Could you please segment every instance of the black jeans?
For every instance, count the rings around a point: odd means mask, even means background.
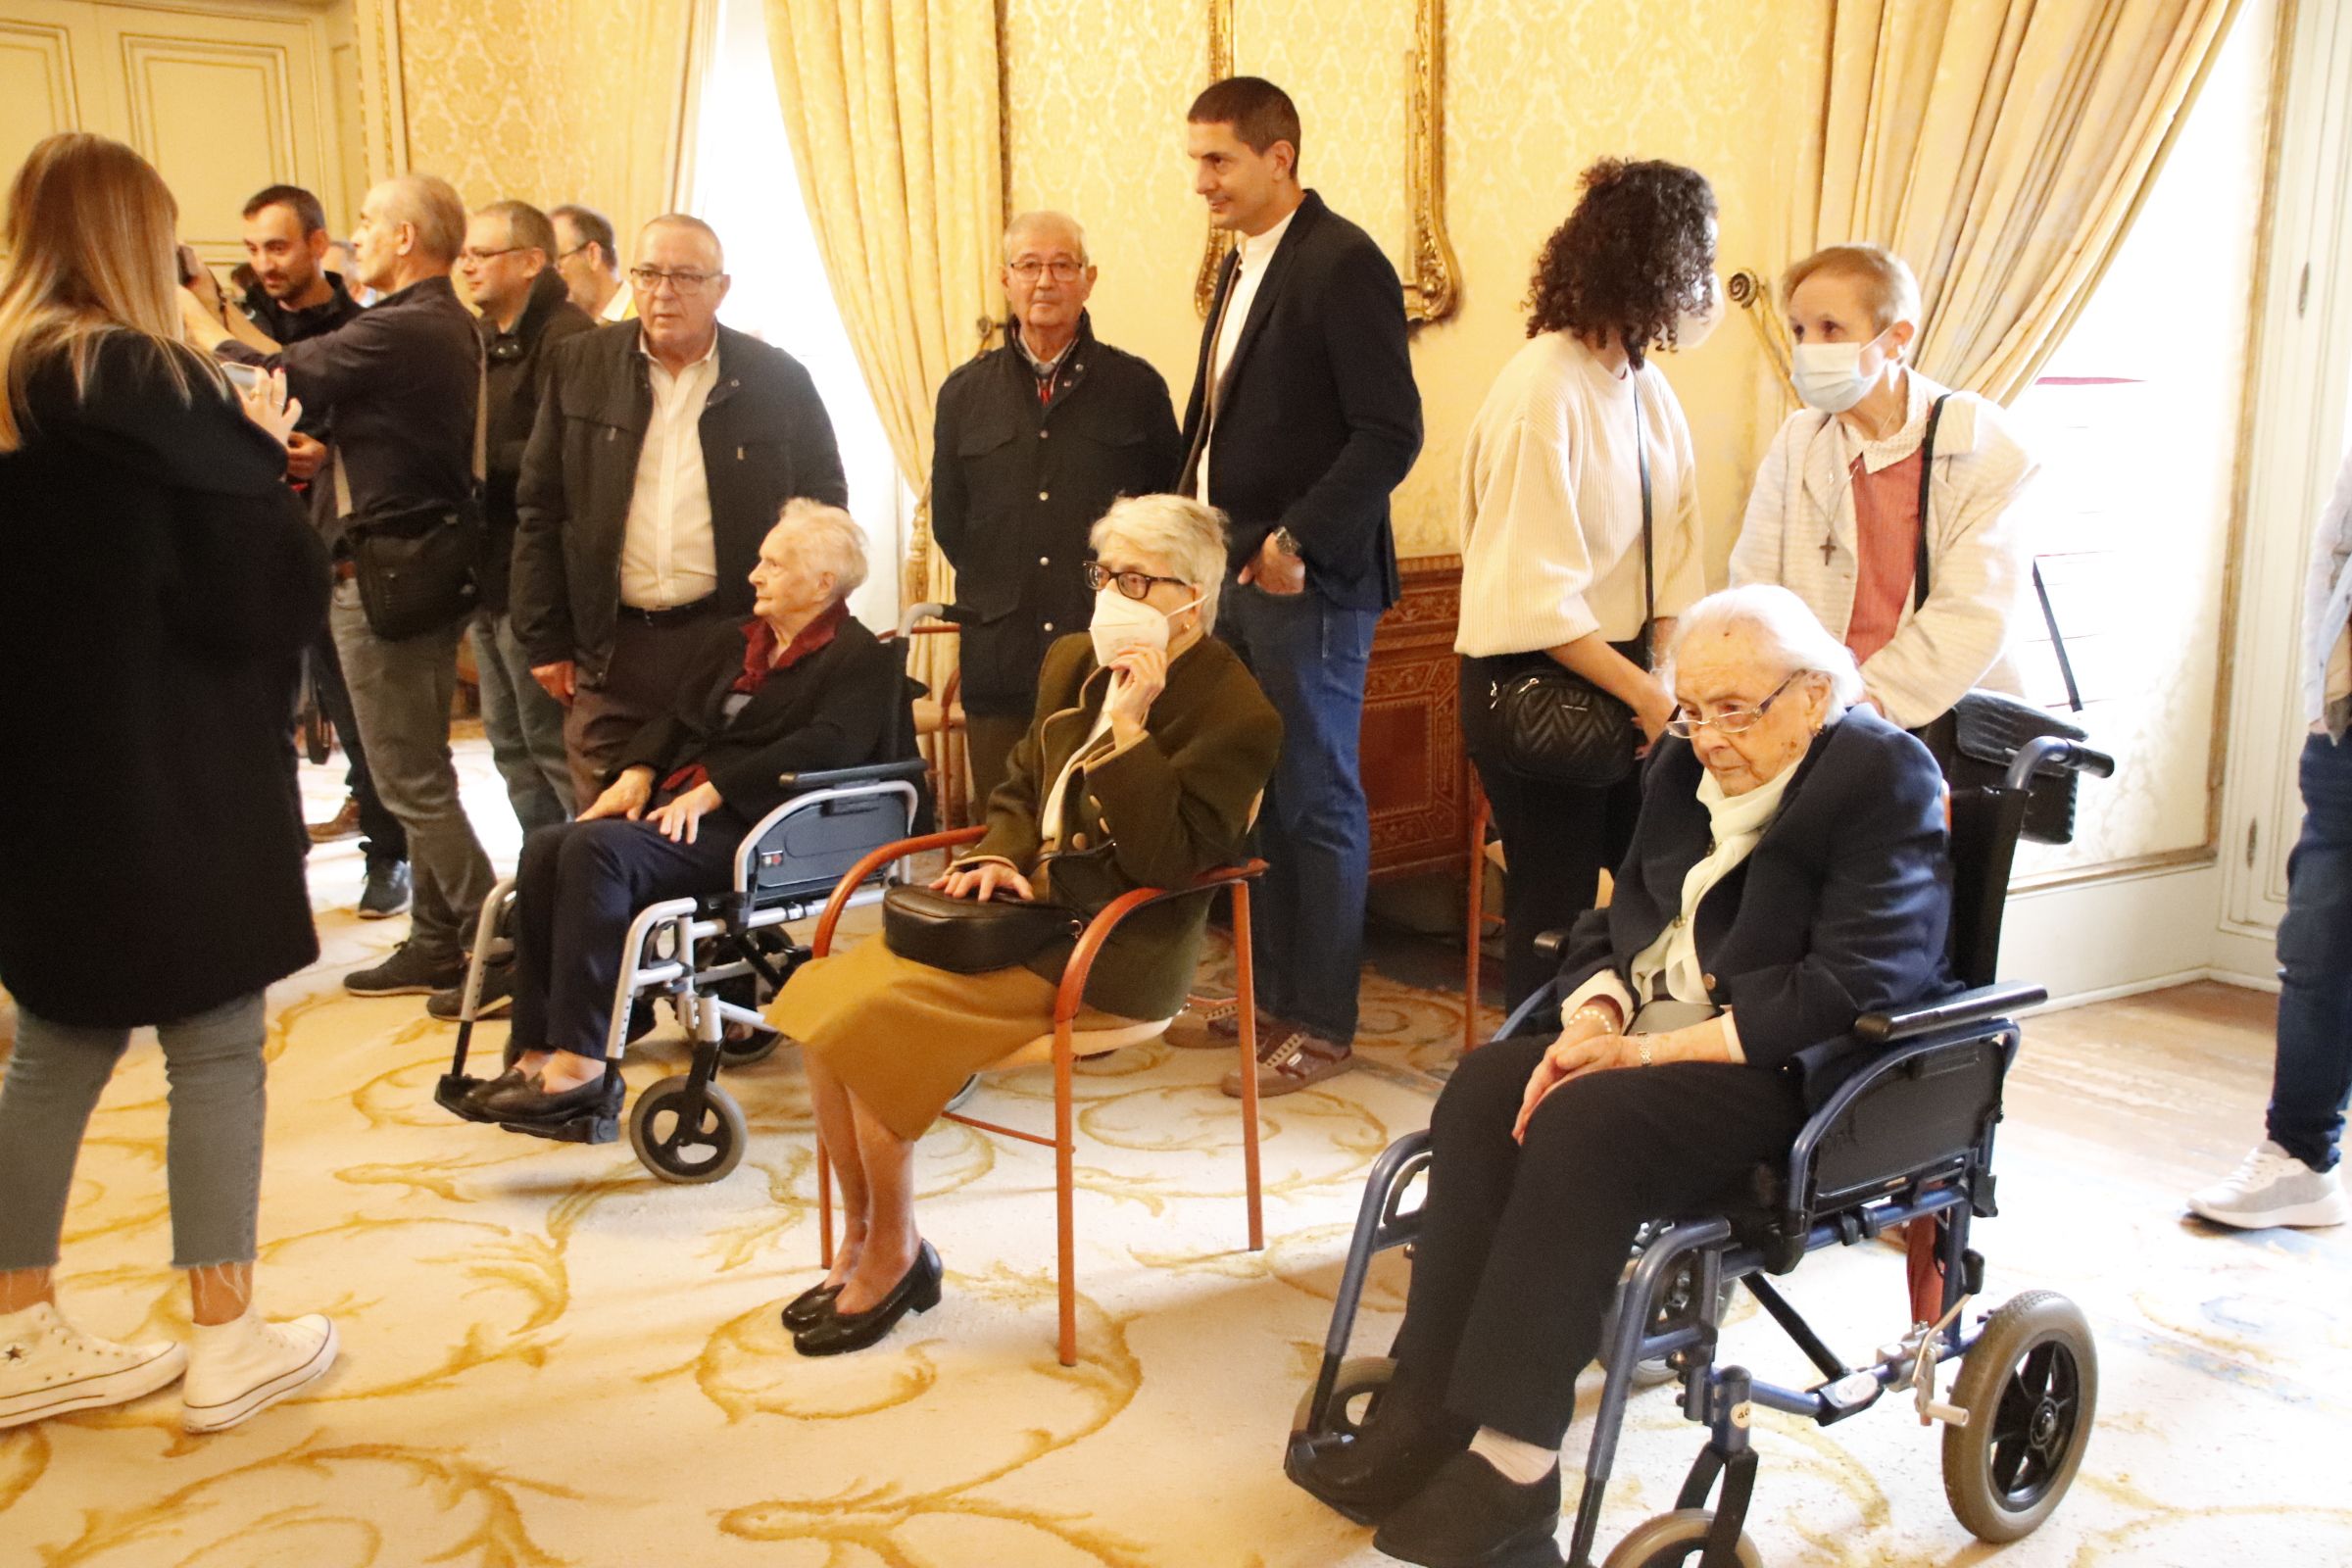
[[[1392,1350],[1398,1364],[1391,1394],[1425,1411],[1438,1409],[1547,1448],[1558,1448],[1573,1416],[1575,1379],[1598,1350],[1601,1326],[1638,1229],[1645,1221],[1690,1213],[1733,1191],[1758,1162],[1785,1156],[1805,1118],[1801,1093],[1789,1074],[1730,1063],[1684,1063],[1594,1072],[1555,1088],[1532,1117],[1523,1147],[1510,1138],[1526,1084],[1552,1037],[1544,1034],[1494,1042],[1463,1056],[1431,1115],[1433,1156],[1403,1321]]]
[[[723,807],[701,819],[697,843],[673,843],[648,823],[609,817],[543,827],[526,837],[518,866],[514,928],[515,958],[512,1039],[514,1050],[549,1049],[604,1057],[626,933],[638,910],[662,900],[721,891],[730,886],[733,855],[750,824]]]
[[[1527,667],[1530,655],[1461,659],[1458,694],[1467,733],[1474,737],[1469,751],[1505,852],[1504,935],[1506,1008],[1514,1008],[1552,976],[1552,966],[1538,956],[1533,943],[1543,932],[1566,927],[1595,903],[1599,871],[1619,866],[1629,849],[1642,799],[1639,769],[1616,786],[1598,789],[1552,783],[1516,774],[1480,741],[1472,721],[1473,704],[1483,712],[1490,683]],[[1638,659],[1638,644],[1619,649]]]

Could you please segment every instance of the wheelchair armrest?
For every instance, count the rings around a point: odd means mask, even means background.
[[[1996,984],[1972,990],[1938,1001],[1864,1015],[1856,1021],[1853,1032],[1858,1039],[1873,1045],[1896,1044],[1945,1029],[1991,1021],[2047,1000],[2046,989],[2028,984]]]
[[[921,758],[833,769],[782,773],[777,777],[780,787],[797,792],[839,787],[870,782],[893,781],[918,782],[926,776],[927,764]]]

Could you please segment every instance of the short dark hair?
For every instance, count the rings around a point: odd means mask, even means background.
[[[1238,138],[1261,156],[1277,141],[1289,143],[1294,152],[1292,171],[1296,177],[1301,147],[1301,125],[1295,104],[1284,90],[1262,77],[1243,75],[1226,78],[1211,84],[1195,99],[1186,117],[1189,122],[1230,124]]]
[[[509,199],[492,203],[478,210],[477,216],[496,216],[504,219],[508,224],[510,244],[519,247],[541,249],[551,264],[558,253],[558,243],[550,218],[535,207],[520,200]]]
[[[1703,308],[1713,284],[1715,249],[1708,230],[1718,212],[1710,183],[1695,171],[1668,162],[1602,159],[1583,172],[1584,193],[1574,210],[1543,245],[1528,300],[1527,336],[1564,330],[1583,337],[1616,336],[1637,368],[1652,346],[1673,346],[1678,318],[1684,311]]]
[[[547,215],[550,220],[560,220],[569,222],[578,234],[583,245],[594,244],[599,247],[605,270],[617,275],[618,260],[615,229],[610,220],[596,210],[581,204],[567,203],[553,208]],[[551,262],[558,253],[551,247]]]
[[[265,188],[250,199],[242,210],[242,217],[251,220],[270,206],[286,206],[296,217],[305,235],[325,230],[327,223],[322,205],[318,197],[306,188],[288,184],[276,184]]]

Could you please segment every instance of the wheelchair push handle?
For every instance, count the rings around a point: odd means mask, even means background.
[[[836,788],[871,782],[894,781],[919,782],[925,776],[928,764],[918,757],[899,760],[866,764],[843,768],[782,773],[778,775],[779,787],[793,791],[807,791],[824,788]]]
[[[2113,757],[2063,736],[2036,736],[2020,747],[2009,767],[2003,786],[2010,791],[2025,791],[2031,787],[2031,779],[2037,773],[2047,778],[2070,771],[2086,773],[2103,778],[2112,776],[2116,768]]]

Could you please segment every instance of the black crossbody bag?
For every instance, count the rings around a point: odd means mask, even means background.
[[[1559,664],[1546,654],[1532,668],[1490,681],[1483,716],[1484,735],[1481,749],[1498,756],[1511,772],[1542,782],[1606,789],[1632,774],[1643,737],[1629,706],[1594,683]],[[1640,638],[1643,667],[1652,663],[1651,623],[1654,619],[1654,573],[1651,477],[1637,385],[1635,400],[1637,460],[1641,492],[1644,613]]]
[[[1950,712],[1917,732],[1938,760],[1953,790],[1999,787],[2012,760],[2027,742],[2045,735],[2081,742],[2087,739],[2087,732],[2026,701],[1978,687],[1963,695]],[[2032,782],[2021,836],[2043,843],[2066,844],[2073,838],[2079,773],[2065,766],[2037,769]],[[1930,590],[1929,507],[1935,439],[1948,392],[1932,406],[1923,439],[1913,597],[1914,613],[1925,606]],[[2037,563],[2032,567],[2032,580],[2073,710],[2080,712],[2083,704]]]
[[[979,974],[1022,964],[1057,940],[1076,936],[1084,925],[1074,910],[1056,904],[1009,899],[987,901],[954,898],[926,887],[900,885],[886,890],[883,903],[883,940],[887,949],[896,956],[958,974]]]
[[[479,574],[487,550],[488,529],[481,497],[485,474],[487,400],[486,371],[477,371],[477,407],[471,464],[472,492],[459,502],[356,515],[340,451],[334,458],[336,496],[344,540],[351,555],[362,607],[371,632],[386,642],[399,641],[439,629],[475,609],[480,597]]]

